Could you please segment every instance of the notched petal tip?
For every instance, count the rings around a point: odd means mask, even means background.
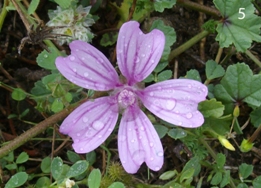
[[[206,99],[207,93],[207,87],[203,84],[197,81],[186,79],[176,79],[157,83],[150,86],[145,89],[139,96],[143,103],[145,107],[158,117],[170,123],[175,125],[189,128],[193,128],[201,126],[204,122],[204,118],[202,114],[197,110],[198,103]]]
[[[156,131],[151,123],[145,114],[138,108],[128,108],[125,112],[120,123],[119,131],[118,136],[118,146],[120,159],[125,170],[130,173],[136,173],[142,163],[145,162],[150,169],[157,171],[162,167],[164,159],[163,154],[164,156],[162,145],[158,135]]]

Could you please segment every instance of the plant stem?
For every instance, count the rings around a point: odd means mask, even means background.
[[[2,28],[2,27],[7,14],[6,6],[8,6],[8,2],[10,2],[8,0],[4,0],[4,4],[2,8],[2,10],[0,16],[0,33]]]
[[[218,18],[220,17],[220,12],[218,10],[202,5],[198,3],[193,2],[188,0],[177,0],[177,4],[181,5],[188,8],[198,11],[203,12],[207,14],[211,15]]]
[[[260,68],[261,66],[261,62],[248,50],[246,50],[245,54],[252,60],[256,63],[255,64],[259,66]]]
[[[22,134],[11,141],[6,145],[0,148],[0,158],[4,157],[6,155],[10,152],[14,150],[22,145],[29,140],[42,132],[50,126],[51,126],[59,121],[63,120],[67,115],[71,113],[71,111],[81,104],[87,100],[85,98],[77,103],[69,106],[69,107],[65,109],[60,112],[53,115],[41,122]]]
[[[207,36],[209,33],[210,32],[204,30],[192,38],[191,39],[180,46],[172,51],[171,52],[169,56],[169,62],[174,59],[174,58],[188,49],[203,38]]]
[[[216,160],[216,156],[217,157],[215,153],[205,140],[203,138],[199,138],[200,143],[202,143],[206,148],[211,156],[212,156],[213,159]],[[232,188],[236,188],[236,187],[233,181],[232,177],[230,177],[230,185]]]

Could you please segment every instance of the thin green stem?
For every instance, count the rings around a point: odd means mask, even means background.
[[[7,14],[6,6],[8,6],[9,0],[4,0],[4,4],[2,8],[2,10],[0,16],[0,33],[2,28],[2,27]]]
[[[256,63],[255,64],[259,66],[260,68],[261,66],[261,62],[248,50],[246,50],[245,54],[252,60]]]
[[[207,36],[209,33],[210,32],[204,30],[192,38],[191,39],[180,46],[172,51],[171,52],[169,56],[169,62],[173,60],[176,57],[185,51],[198,42],[203,38]]]

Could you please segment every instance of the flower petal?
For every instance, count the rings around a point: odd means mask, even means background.
[[[76,109],[65,119],[60,128],[60,132],[64,134],[68,134],[74,140],[73,146],[74,150],[78,153],[87,153],[95,149],[104,142],[109,135],[110,135],[114,128],[118,117],[118,107],[116,103],[111,103],[113,97],[101,97],[93,101],[89,101],[83,104]]]
[[[175,79],[161,82],[154,84],[146,88],[140,93],[137,92],[145,107],[158,117],[168,122],[179,126],[191,128],[201,126],[204,121],[203,115],[197,110],[198,103],[206,99],[207,94],[208,90],[206,86],[198,81],[186,79]]]
[[[127,78],[129,85],[132,85],[145,79],[154,69],[161,58],[165,43],[165,37],[163,33],[159,30],[155,29],[148,34],[144,34],[139,28],[139,23],[135,21],[130,21],[124,24],[123,24],[121,28],[118,36],[117,47],[117,57],[119,68],[124,76]]]
[[[162,145],[158,135],[150,121],[144,113],[137,107],[127,108],[124,113],[121,120],[118,135],[118,147],[120,159],[123,166],[125,170],[129,173],[136,173],[143,162],[146,162],[147,166],[154,171],[158,171],[162,167],[163,163],[163,154],[164,156]]]
[[[119,85],[121,85],[117,73],[111,64],[105,56],[99,51],[88,43],[81,41],[74,41],[70,44],[71,54],[67,57],[58,57],[56,60],[56,65],[57,69],[61,72],[63,76],[75,84],[81,87],[101,91],[106,91],[114,88]]]

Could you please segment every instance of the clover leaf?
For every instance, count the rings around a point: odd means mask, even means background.
[[[214,4],[221,13],[222,17],[223,17],[221,21],[218,25],[216,29],[218,33],[216,39],[219,43],[221,47],[227,47],[233,43],[238,51],[245,52],[251,45],[252,41],[261,42],[260,30],[261,24],[261,18],[254,14],[255,9],[251,1],[233,0],[214,0]]]

